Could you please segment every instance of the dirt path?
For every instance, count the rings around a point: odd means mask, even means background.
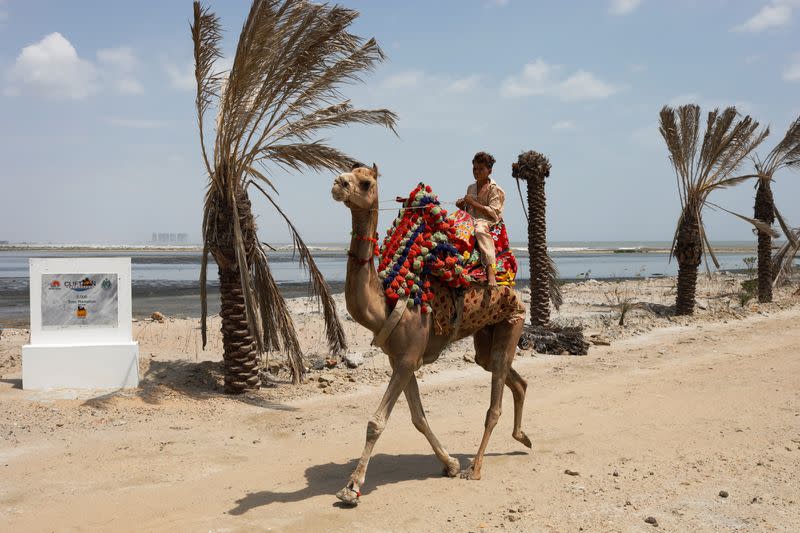
[[[519,359],[515,366],[530,381],[523,427],[535,442],[532,454],[511,438],[512,408],[510,393],[505,395],[505,412],[491,440],[481,482],[444,478],[427,442],[413,427],[402,399],[376,448],[359,508],[340,508],[333,496],[349,475],[362,448],[367,418],[378,402],[383,387],[280,404],[190,400],[176,396],[149,403],[140,397],[87,402],[73,409],[89,410],[97,420],[96,429],[70,427],[69,414],[60,427],[56,416],[51,433],[0,445],[0,530],[5,531],[451,531],[511,530],[527,531],[652,531],[644,518],[655,517],[661,531],[800,531],[800,310],[791,310],[740,321],[664,329],[594,350],[585,358],[541,357]],[[425,374],[420,386],[431,426],[451,453],[465,465],[477,447],[488,402],[488,375],[476,368]],[[32,409],[47,409],[49,404],[29,401]]]

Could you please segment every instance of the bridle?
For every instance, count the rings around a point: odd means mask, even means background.
[[[348,249],[347,256],[360,265],[365,265],[372,261],[373,257],[379,256],[378,243],[378,233],[376,232],[374,237],[370,237],[356,234],[355,232],[351,232],[351,236],[356,240],[370,242],[372,245],[372,251],[366,259],[361,259],[350,249]]]

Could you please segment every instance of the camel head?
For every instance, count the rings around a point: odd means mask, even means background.
[[[333,199],[343,203],[352,210],[364,210],[377,209],[378,205],[378,189],[377,184],[378,168],[374,163],[372,168],[361,166],[353,168],[350,172],[342,173],[335,179],[331,192]]]

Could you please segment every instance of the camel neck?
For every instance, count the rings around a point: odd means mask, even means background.
[[[376,271],[374,255],[374,248],[375,244],[367,239],[374,237],[376,233],[378,218],[378,210],[361,210],[351,209],[352,219],[352,235],[349,248],[345,286],[345,298],[348,311],[355,321],[374,332],[378,331],[382,326],[387,316],[387,312],[383,293]]]

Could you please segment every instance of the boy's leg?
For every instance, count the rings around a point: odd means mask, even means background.
[[[481,254],[481,261],[485,268],[487,273],[487,281],[490,286],[496,286],[495,269],[495,264],[496,260],[494,242],[489,231],[488,224],[484,221],[476,221],[475,230],[476,243]]]

